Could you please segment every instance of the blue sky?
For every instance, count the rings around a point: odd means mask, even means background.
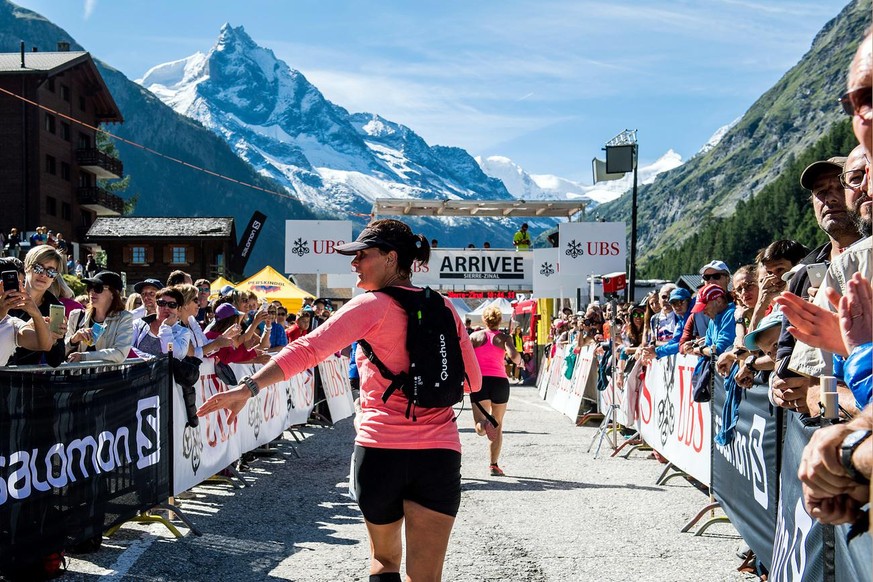
[[[473,155],[502,155],[514,160],[531,173],[553,174],[591,184],[590,159],[601,152],[603,143],[626,128],[639,130],[641,163],[650,163],[672,148],[687,159],[720,127],[739,117],[808,50],[816,33],[845,6],[845,0],[507,0],[499,1],[363,0],[151,0],[147,1],[69,0],[20,0],[16,3],[42,14],[66,30],[90,52],[135,80],[154,65],[211,49],[224,22],[243,26],[254,40],[303,73],[329,99],[353,112],[369,111],[409,126],[430,143],[463,147]]]

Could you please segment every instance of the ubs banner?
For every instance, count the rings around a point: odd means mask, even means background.
[[[181,387],[174,385],[173,405],[175,422],[173,455],[174,473],[173,494],[180,494],[230,465],[244,453],[273,440],[289,427],[305,423],[314,405],[314,374],[310,369],[291,378],[262,389],[255,398],[251,398],[232,424],[227,422],[229,411],[220,410],[201,418],[197,427],[187,427],[185,407]],[[205,357],[200,366],[201,380],[196,386],[196,403],[198,407],[211,395],[229,389],[214,373],[214,359]],[[230,364],[237,378],[253,374],[261,365]]]
[[[452,250],[432,249],[428,265],[415,265],[413,279],[416,285],[438,286],[449,287],[453,286],[480,285],[496,287],[512,286],[530,289],[532,284],[533,253],[508,250],[476,249]]]
[[[797,473],[803,450],[817,427],[806,425],[798,414],[786,413],[784,417],[785,429],[780,480],[780,495],[771,569],[769,580],[776,582],[812,581],[819,582],[833,582],[871,580],[873,576],[873,564],[871,560],[871,538],[869,533],[864,533],[847,542],[848,525],[835,527],[822,525],[808,514],[803,502],[801,485]]]
[[[626,257],[627,239],[625,223],[621,222],[610,223],[602,222],[571,222],[559,224],[559,229],[561,273],[566,276],[580,276],[597,275],[626,270]]]
[[[155,361],[130,365],[98,373],[65,374],[0,371],[0,554],[0,566],[31,563],[52,552],[101,534],[105,529],[167,499],[170,494],[170,381],[166,357]]]
[[[757,385],[750,389],[741,389],[736,427],[731,441],[724,446],[713,443],[712,472],[712,492],[745,541],[769,570],[772,562],[773,533],[776,527],[778,466],[776,456],[779,440],[777,429],[777,410],[769,403],[766,386]],[[711,406],[713,423],[712,432],[716,435],[723,424],[723,408],[725,400],[724,379],[716,374]]]
[[[348,221],[321,221],[287,220],[285,228],[285,273],[321,273],[342,274],[351,273],[351,257],[338,254],[335,250],[336,246],[352,240],[352,223]]]

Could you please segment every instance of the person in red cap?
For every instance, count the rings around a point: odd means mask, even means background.
[[[687,352],[701,356],[710,357],[714,355],[718,356],[733,345],[736,335],[734,317],[734,304],[730,301],[730,297],[725,289],[717,284],[711,283],[704,286],[697,295],[697,305],[703,305],[703,311],[710,319],[704,340],[703,346],[694,346]]]

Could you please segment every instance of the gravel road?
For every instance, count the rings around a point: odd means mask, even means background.
[[[534,387],[513,387],[505,423],[506,431],[501,462],[507,477],[488,476],[487,441],[473,432],[469,406],[459,419],[464,454],[462,507],[453,532],[444,573],[444,580],[477,581],[732,581],[757,579],[737,573],[739,537],[731,524],[717,523],[699,537],[679,531],[686,521],[708,502],[708,497],[684,479],[676,478],[659,487],[654,484],[664,467],[643,451],[611,458],[606,442],[599,460],[586,452],[597,427],[577,427],[539,399]],[[350,419],[332,428],[308,428],[296,458],[289,439],[280,443],[277,454],[254,461],[246,475],[252,486],[239,490],[225,484],[201,485],[182,501],[182,509],[204,533],[199,538],[181,527],[184,537],[176,540],[160,525],[127,524],[95,554],[73,556],[66,580],[197,580],[222,581],[287,580],[321,582],[367,579],[368,545],[360,512],[345,494],[354,429]]]

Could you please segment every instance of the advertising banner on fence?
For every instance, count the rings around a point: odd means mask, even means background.
[[[80,541],[98,536],[107,528],[167,499],[170,493],[170,382],[167,358],[95,372],[83,371],[77,374],[0,371],[0,488],[0,565],[27,564]]]
[[[348,376],[349,368],[349,359],[344,356],[330,358],[318,364],[319,375],[330,413],[331,420],[335,423],[354,414],[354,401]]]
[[[350,257],[335,253],[335,246],[352,241],[352,226],[350,221],[328,220],[323,221],[311,220],[285,220],[285,273],[324,273],[347,274],[351,271]]]
[[[565,347],[556,347],[554,353],[549,361],[546,384],[546,390],[539,395],[548,401],[550,394],[556,390],[562,376],[564,364],[565,351]]]
[[[586,277],[591,274],[598,275],[619,271],[625,272],[626,266],[626,257],[627,239],[625,223],[621,222],[608,223],[602,222],[571,222],[559,224],[560,255],[561,271],[564,276]]]
[[[229,411],[221,410],[200,419],[197,428],[187,427],[185,407],[180,386],[174,384],[173,397],[174,419],[174,495],[187,490],[232,464],[243,454],[278,437],[287,427],[306,422],[314,404],[314,373],[308,370],[290,379],[262,389],[256,398],[251,398],[232,424],[227,423]],[[214,360],[206,357],[200,366],[201,379],[196,387],[196,401],[198,407],[212,395],[228,388],[214,373]],[[237,378],[254,373],[261,365],[249,365],[231,364]]]
[[[639,396],[637,427],[644,440],[681,470],[706,485],[710,484],[712,434],[710,403],[697,403],[692,400],[691,378],[698,357],[678,355],[653,361],[646,374]]]
[[[562,276],[560,266],[560,249],[556,248],[533,249],[533,262],[532,277],[533,283],[532,292],[535,297],[547,298],[568,295],[580,285],[574,281],[581,281],[578,277],[572,280]]]
[[[863,534],[847,542],[848,526],[826,526],[813,519],[807,512],[803,502],[801,485],[797,473],[803,451],[817,427],[805,425],[800,415],[793,413],[784,413],[785,435],[782,453],[780,484],[780,496],[769,580],[776,582],[812,581],[837,582],[852,580],[871,580],[873,576],[873,564],[871,560],[871,539],[869,534]]]
[[[550,387],[546,400],[554,408],[575,422],[577,419],[585,388],[592,373],[597,373],[593,366],[596,359],[594,355],[595,345],[583,347],[575,358],[574,367],[571,380],[566,378],[566,362],[561,362],[563,371],[557,384]]]
[[[418,286],[442,286],[487,285],[495,288],[510,286],[528,289],[532,286],[533,253],[508,250],[476,249],[454,250],[433,249],[427,266],[414,265],[414,280]]]
[[[778,434],[777,409],[769,403],[767,386],[757,385],[750,389],[740,389],[736,426],[731,439],[723,446],[713,442],[711,491],[745,541],[769,570],[772,562],[773,533],[776,527],[778,465],[776,453],[780,442]],[[716,435],[724,423],[723,414],[725,400],[724,379],[716,374],[713,390],[712,404],[712,432]]]

